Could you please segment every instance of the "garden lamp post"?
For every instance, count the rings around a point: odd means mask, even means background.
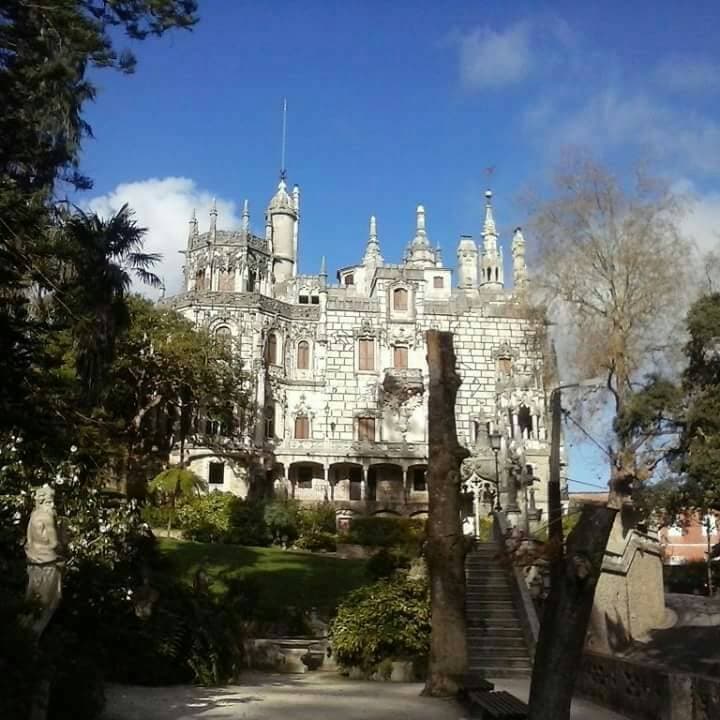
[[[502,434],[496,431],[489,433],[490,446],[494,454],[495,464],[495,485],[496,489],[495,498],[495,511],[501,511],[502,509],[500,501],[500,487],[499,464],[498,456],[501,448],[502,438]]]

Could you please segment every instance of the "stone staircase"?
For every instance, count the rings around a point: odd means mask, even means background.
[[[498,546],[494,543],[479,543],[474,551],[466,557],[466,603],[468,656],[470,673],[479,673],[487,678],[528,677],[531,671],[531,659],[521,621],[513,601],[510,573],[501,562]]]

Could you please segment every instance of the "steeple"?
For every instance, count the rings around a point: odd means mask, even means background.
[[[210,213],[210,220],[209,235],[208,242],[214,242],[216,238],[217,224],[217,215],[218,215],[216,203],[216,199],[213,197]]]
[[[242,221],[241,228],[244,233],[249,233],[250,223],[249,204],[247,198],[243,202]]]
[[[485,216],[482,235],[483,239],[482,256],[480,260],[480,287],[496,290],[502,289],[504,283],[502,253],[498,247],[498,238],[492,206],[492,191],[488,189],[485,193]]]
[[[429,267],[433,265],[435,261],[434,254],[429,242],[426,230],[426,225],[425,210],[423,205],[418,205],[416,209],[416,226],[415,235],[410,245],[410,250],[407,262],[411,267]]]
[[[517,227],[514,232],[513,236],[512,245],[513,271],[513,281],[516,289],[521,289],[527,284],[527,268],[525,258],[525,240],[521,228]]]
[[[369,224],[369,235],[365,253],[363,260],[363,264],[367,265],[370,264],[381,265],[384,261],[380,251],[380,247],[377,232],[377,223],[376,218],[374,215],[370,217]]]

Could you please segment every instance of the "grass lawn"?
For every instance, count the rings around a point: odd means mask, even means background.
[[[367,583],[364,560],[350,560],[272,548],[251,547],[223,544],[209,544],[166,538],[161,538],[158,543],[166,568],[182,581],[192,584],[196,572],[201,566],[209,576],[210,590],[215,595],[229,599],[234,595],[247,596],[246,602],[256,619],[271,622],[281,622],[294,612],[305,612],[315,607],[324,615],[332,615],[341,597],[351,590]]]

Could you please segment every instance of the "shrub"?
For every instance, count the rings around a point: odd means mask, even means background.
[[[231,542],[231,521],[234,504],[239,501],[233,494],[214,491],[208,494],[192,498],[179,506],[177,512],[177,519],[185,537],[198,542]]]
[[[243,500],[239,498],[234,498],[230,515],[231,537],[229,541],[238,544],[254,546],[266,546],[271,544],[272,538],[265,520],[265,504],[258,500]]]
[[[335,534],[319,530],[312,530],[306,534],[302,534],[295,543],[295,547],[315,552],[322,551],[333,552],[336,550],[337,538]]]
[[[399,569],[409,569],[411,558],[403,549],[383,548],[367,560],[366,567],[366,574],[371,581],[375,581],[393,576]]]
[[[336,515],[334,507],[329,503],[321,503],[314,506],[301,509],[299,514],[300,526],[300,534],[308,534],[320,531],[325,533],[336,534]]]
[[[172,511],[171,507],[165,506],[158,506],[150,504],[145,504],[141,511],[141,516],[144,522],[148,524],[152,528],[167,528]]]
[[[429,652],[430,626],[430,603],[427,583],[420,580],[411,580],[402,574],[392,578],[358,589],[349,594],[339,608],[330,630],[333,649],[340,664],[346,667],[357,666],[369,673],[384,660],[402,659],[423,660]]]
[[[379,547],[390,547],[397,546],[405,548],[410,555],[418,555],[425,536],[425,521],[402,518],[372,517],[361,517],[353,520],[349,532],[344,538],[344,542]]]
[[[290,499],[273,501],[266,504],[264,510],[264,519],[274,544],[291,544],[299,537],[300,517],[300,507],[297,501]]]

